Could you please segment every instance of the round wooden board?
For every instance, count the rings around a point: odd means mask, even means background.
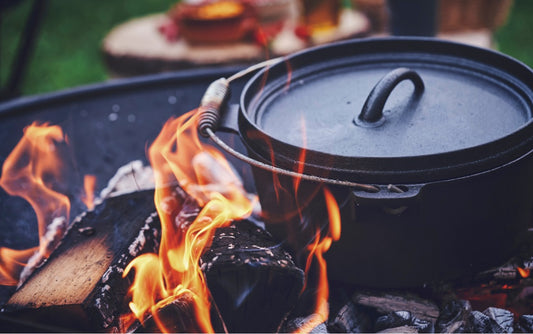
[[[358,12],[351,10],[346,10],[341,13],[339,26],[336,30],[328,34],[313,37],[309,43],[305,43],[294,35],[294,27],[287,23],[284,30],[276,36],[268,49],[250,41],[224,44],[200,45],[192,45],[181,39],[172,42],[168,41],[157,29],[168,21],[170,19],[164,14],[156,14],[130,20],[113,28],[103,40],[102,50],[106,64],[111,75],[115,77],[122,77],[201,67],[240,65],[253,64],[265,59],[294,52],[307,47],[353,37],[366,36],[371,28],[366,17]]]

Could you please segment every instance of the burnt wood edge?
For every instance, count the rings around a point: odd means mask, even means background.
[[[118,318],[124,311],[127,306],[124,299],[133,281],[133,272],[124,278],[122,277],[125,268],[134,258],[144,253],[157,253],[159,249],[160,237],[160,221],[157,212],[154,212],[149,215],[134,241],[128,247],[128,251],[120,255],[109,267],[103,275],[93,292],[85,301],[84,304],[92,306],[89,311],[94,314],[94,318],[99,320],[102,328],[109,328]]]

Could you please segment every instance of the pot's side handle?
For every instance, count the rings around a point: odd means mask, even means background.
[[[224,110],[221,114],[220,119],[218,130],[225,132],[236,133],[234,134],[239,134],[238,117],[239,112],[239,108],[240,108],[238,104],[230,104],[232,105],[224,106]]]
[[[359,205],[389,207],[400,207],[412,205],[414,202],[418,201],[421,195],[421,191],[424,185],[420,184],[414,185],[405,185],[398,186],[390,185],[386,186],[382,185],[376,186],[380,190],[376,192],[370,192],[362,190],[353,190],[352,195],[355,202]]]

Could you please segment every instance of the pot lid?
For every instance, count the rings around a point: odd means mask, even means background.
[[[390,38],[346,42],[317,48],[296,54],[270,68],[258,73],[247,85],[241,96],[243,115],[253,128],[278,144],[298,149],[305,148],[313,155],[320,154],[339,158],[376,159],[418,159],[417,169],[425,157],[439,157],[429,168],[438,169],[449,164],[461,165],[502,154],[501,150],[518,145],[531,134],[533,72],[528,67],[509,57],[497,52],[456,43],[424,38]]]
[[[487,66],[458,57],[441,56],[435,57],[415,52],[391,52],[386,55],[380,54],[378,59],[354,56],[351,61],[340,64],[335,60],[325,58],[320,65],[294,69],[290,83],[280,82],[281,86],[265,88],[264,97],[258,105],[254,120],[257,126],[269,135],[283,142],[321,152],[343,156],[386,157],[401,157],[433,154],[459,150],[488,143],[512,133],[529,122],[531,118],[531,104],[508,76],[498,68]],[[365,120],[362,111],[367,100],[368,113],[374,120]],[[416,79],[407,77],[412,72]],[[389,81],[396,81],[394,86]],[[374,88],[373,96],[369,96]]]

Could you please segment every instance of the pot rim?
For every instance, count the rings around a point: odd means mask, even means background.
[[[496,51],[453,42],[423,37],[392,37],[390,38],[371,38],[345,41],[304,50],[286,57],[271,67],[262,69],[247,82],[240,95],[240,107],[238,121],[240,136],[247,147],[266,162],[285,168],[324,177],[330,177],[355,182],[378,183],[418,183],[441,180],[465,176],[489,170],[517,159],[531,151],[533,147],[533,70],[516,59]],[[459,58],[494,69],[521,95],[528,107],[528,120],[517,129],[495,140],[486,143],[452,151],[428,154],[393,157],[342,156],[308,149],[305,150],[306,161],[302,163],[299,159],[303,148],[274,138],[261,129],[253,119],[257,112],[253,107],[268,96],[268,85],[287,77],[288,70],[317,64],[325,66],[342,65],[342,61],[350,60],[354,55],[367,54],[370,49],[372,56],[393,50],[402,54],[414,51],[432,56]],[[326,62],[320,62],[333,54],[350,54],[338,60]],[[457,66],[468,66],[462,63]]]

